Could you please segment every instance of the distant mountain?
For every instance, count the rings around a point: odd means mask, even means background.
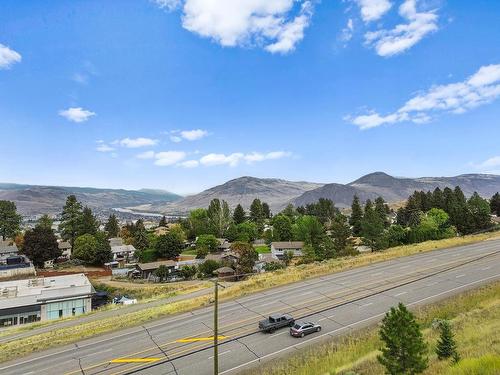
[[[467,174],[454,177],[436,177],[406,178],[394,177],[382,172],[376,172],[364,176],[350,183],[345,185],[333,183],[325,185],[316,189],[308,191],[290,202],[296,206],[299,206],[314,202],[321,198],[331,199],[339,207],[349,207],[355,194],[363,201],[381,196],[388,202],[396,202],[405,200],[416,190],[433,190],[437,187],[442,188],[460,186],[466,196],[470,196],[473,192],[477,191],[481,196],[488,198],[492,196],[495,192],[500,191],[500,176],[495,175],[475,174]]]
[[[52,214],[60,213],[63,206],[68,195],[75,194],[78,200],[94,209],[106,209],[116,207],[133,206],[150,203],[161,203],[170,202],[183,198],[180,196],[166,191],[145,189],[136,191],[132,190],[114,189],[105,189],[82,187],[45,186],[33,185],[25,185],[6,183],[0,183],[0,200],[9,200],[15,202],[19,213],[26,215],[34,215],[47,213]]]
[[[273,212],[277,212],[284,208],[289,201],[309,190],[315,189],[322,186],[322,184],[306,182],[293,182],[280,179],[264,178],[259,178],[244,176],[227,182],[204,191],[198,194],[192,195],[175,202],[164,204],[149,204],[133,208],[139,211],[146,211],[163,213],[172,215],[185,214],[194,209],[202,207],[206,209],[212,199],[216,198],[227,201],[230,207],[234,208],[237,204],[241,204],[245,209],[248,209],[252,201],[257,198],[268,203]]]

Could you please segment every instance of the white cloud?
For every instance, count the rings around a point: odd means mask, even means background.
[[[110,152],[115,150],[114,148],[108,145],[101,142],[97,142],[101,144],[95,149],[100,152]]]
[[[175,164],[181,161],[186,158],[186,153],[182,151],[167,151],[163,152],[160,152],[155,154],[155,156],[156,160],[155,160],[154,164],[158,166],[170,166]]]
[[[155,158],[155,152],[153,151],[147,151],[136,155],[137,158],[140,159],[151,159]]]
[[[273,160],[291,156],[292,155],[290,152],[282,151],[273,151],[275,152],[263,153],[255,152],[244,154],[246,153],[233,153],[228,155],[222,154],[213,153],[203,156],[200,160],[200,164],[207,166],[223,165],[236,166],[243,161],[250,164],[267,160]]]
[[[184,28],[203,37],[209,38],[222,45],[230,47],[256,45],[261,46],[271,53],[286,53],[292,51],[303,38],[305,29],[309,24],[313,11],[313,4],[311,0],[164,0],[155,0],[159,7],[171,10],[182,6],[182,24]]]
[[[156,145],[159,141],[155,139],[139,137],[134,139],[129,138],[125,138],[121,140],[117,141],[117,143],[124,147],[131,148],[136,148],[152,146]]]
[[[495,65],[482,66],[477,72],[464,81],[460,82],[443,85],[437,85],[422,93],[417,95],[406,102],[403,106],[393,113],[384,116],[376,112],[373,112],[355,117],[349,116],[345,118],[362,129],[366,129],[376,127],[381,125],[409,121],[416,123],[422,123],[429,122],[435,114],[443,112],[450,112],[456,114],[464,113],[474,108],[491,102],[500,96],[500,64]]]
[[[60,116],[64,117],[68,120],[74,122],[79,123],[87,121],[89,118],[96,115],[97,114],[91,111],[87,110],[86,110],[81,107],[71,107],[65,110],[61,110],[58,112]]]
[[[198,167],[199,163],[199,161],[197,160],[189,160],[182,162],[177,165],[186,168],[194,168]]]
[[[175,143],[178,143],[182,141],[182,138],[180,136],[172,135],[171,134],[170,139],[171,141]]]
[[[385,0],[356,0],[361,12],[361,16],[364,22],[375,21],[379,19],[391,9],[392,5],[391,1]]]
[[[417,11],[417,0],[406,0],[399,6],[399,14],[409,22],[397,25],[392,29],[388,30],[384,29],[376,31],[366,32],[365,37],[366,44],[374,47],[378,55],[386,57],[395,55],[404,52],[412,47],[430,33],[438,30],[437,22],[438,17],[433,10],[429,11]]]
[[[208,166],[222,165],[226,164],[233,167],[238,165],[240,161],[245,155],[242,153],[233,153],[229,155],[213,153],[202,156],[199,162],[203,165]]]
[[[200,129],[197,129],[193,130],[180,131],[180,136],[185,139],[191,141],[198,140],[208,135],[208,132],[204,130]]]
[[[339,39],[343,42],[347,42],[350,41],[353,35],[354,27],[353,20],[351,19],[349,19],[345,28],[342,29]]]
[[[0,44],[0,69],[9,69],[13,64],[21,62],[22,58],[22,56],[17,52],[2,44]]]
[[[476,166],[478,169],[482,169],[500,167],[500,156],[494,156],[476,165]]]

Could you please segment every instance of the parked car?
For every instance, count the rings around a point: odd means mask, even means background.
[[[290,329],[290,335],[294,337],[303,337],[308,334],[321,331],[321,325],[310,322],[296,322]]]
[[[113,299],[113,303],[116,304],[128,305],[135,304],[137,303],[137,299],[132,299],[127,296],[118,296],[114,298]]]
[[[259,329],[264,332],[271,333],[278,329],[288,326],[292,327],[296,321],[289,315],[285,314],[275,314],[270,316],[266,319],[259,322]]]

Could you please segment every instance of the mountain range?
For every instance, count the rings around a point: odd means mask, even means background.
[[[353,196],[357,195],[363,201],[381,196],[388,202],[394,203],[403,201],[416,190],[433,190],[437,187],[442,188],[460,186],[467,197],[476,191],[485,198],[489,198],[500,189],[500,176],[483,174],[466,174],[453,177],[430,177],[412,178],[394,177],[382,172],[374,172],[347,184],[331,183],[325,184],[269,178],[259,178],[246,176],[234,179],[196,194],[184,197],[166,191],[147,189],[137,190],[107,189],[9,184],[0,184],[0,200],[10,200],[15,202],[20,213],[24,215],[32,215],[46,213],[53,214],[60,213],[68,194],[75,194],[82,203],[94,209],[104,210],[109,208],[126,207],[138,212],[147,212],[171,215],[184,215],[194,208],[207,207],[214,197],[226,201],[232,209],[239,203],[247,210],[254,198],[258,198],[268,203],[273,213],[281,211],[288,204],[299,206],[315,202],[320,198],[331,199],[338,208],[345,208],[350,206]]]
[[[180,196],[166,191],[146,189],[138,190],[106,189],[79,187],[46,186],[36,185],[27,185],[4,183],[0,183],[0,200],[9,200],[15,202],[19,213],[23,215],[54,214],[60,213],[68,195],[74,194],[79,201],[95,210],[102,210],[116,207],[133,206],[147,203],[151,204],[168,202],[183,198]]]

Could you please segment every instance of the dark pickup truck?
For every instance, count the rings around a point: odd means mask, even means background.
[[[295,321],[290,315],[284,314],[276,314],[268,317],[268,319],[259,322],[259,329],[263,332],[271,333],[278,329],[289,326],[293,326]]]

